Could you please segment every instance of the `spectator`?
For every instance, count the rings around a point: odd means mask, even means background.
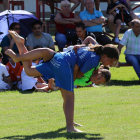
[[[115,18],[113,14],[108,14],[107,19],[108,17],[108,25],[111,30],[114,34],[115,35],[116,26],[115,26],[114,22],[114,18]],[[139,19],[139,17],[134,14],[132,10],[131,3],[130,5],[130,0],[119,0],[121,3],[123,1],[129,10],[130,15],[132,18],[133,19]],[[111,0],[107,0],[108,4],[112,3],[111,2]],[[114,37],[113,40],[114,42]]]
[[[131,23],[132,19],[129,12],[127,11],[129,11],[124,2],[122,1],[116,0],[112,0],[112,2],[108,5],[107,10],[107,14],[113,14],[115,16],[114,21],[115,25],[116,23],[115,37],[114,41],[115,43],[119,43],[119,37],[118,37],[120,32],[121,24],[122,21],[124,20],[124,21],[129,27],[130,29],[131,27]]]
[[[40,21],[36,21],[32,23],[31,26],[33,33],[31,33],[27,36],[27,40],[26,45],[29,51],[30,50],[31,50],[38,45],[43,47],[45,48],[49,48],[53,50],[55,50],[54,45],[53,39],[52,38],[50,34],[42,32],[42,23]]]
[[[4,2],[3,3],[4,10],[8,10],[9,8],[9,0],[0,0],[0,2]]]
[[[67,0],[63,1],[61,3],[61,13],[58,13],[55,18],[55,22],[57,31],[55,38],[56,42],[58,45],[59,51],[63,51],[63,49],[65,46],[67,42],[70,42],[70,44],[75,36],[76,36],[76,33],[74,33],[76,28],[76,25],[75,24],[81,21],[80,17],[77,14],[73,13],[70,12],[70,7],[71,5],[69,1]],[[73,29],[73,35],[74,37],[70,38],[66,38],[66,33],[65,28],[66,30],[69,29]]]
[[[12,49],[15,53],[18,53],[18,50],[16,45],[14,41],[10,35],[11,34],[6,34],[8,35],[4,36],[1,42],[2,51],[1,49],[1,51],[3,55],[3,61],[2,59],[3,64],[7,65],[5,64],[7,64],[9,60],[8,61],[8,57],[9,56],[5,55],[5,51],[8,49]],[[20,33],[20,29],[21,31],[20,24],[16,22],[15,22],[11,24],[9,28],[9,30],[11,30],[16,31],[19,35]]]
[[[86,31],[86,27],[85,27],[84,23],[80,22],[81,23],[76,24],[76,34],[77,34],[76,38],[74,38],[72,43],[73,45],[78,44],[82,44],[85,39],[89,36],[90,36],[96,40],[96,39],[95,35],[91,32]]]
[[[125,57],[126,61],[131,64],[132,64],[133,67],[139,79],[139,84],[140,82],[140,20],[136,19],[133,19],[131,23],[132,29],[127,30],[124,34],[124,35],[119,43],[118,48],[120,53],[123,46],[126,46]]]
[[[10,76],[5,66],[5,65],[2,64],[1,61],[2,63],[2,58],[3,56],[1,52],[0,53],[0,90],[1,90],[5,89],[3,90],[11,89],[11,82],[12,84]],[[6,76],[6,80],[4,80],[5,78]],[[7,81],[7,82],[6,83],[6,81]]]
[[[80,12],[80,17],[83,23],[85,24],[86,28],[87,31],[90,32],[94,33],[94,34],[96,37],[97,42],[103,45],[110,44],[111,42],[110,38],[108,37],[104,34],[103,35],[102,23],[106,22],[105,21],[105,19],[101,11],[98,11],[94,9],[94,0],[85,0],[85,5],[86,9],[87,10]]]
[[[6,65],[6,67],[10,75],[12,83],[12,88],[15,88],[13,89],[17,88],[18,81],[17,78],[17,74],[21,66],[19,62],[15,63],[12,58],[8,56],[9,61]]]
[[[74,3],[73,7],[71,8],[70,12],[73,12],[79,5],[81,2],[81,11],[85,10],[84,9],[84,0],[68,0],[69,2]],[[48,0],[50,7],[51,11],[51,15],[50,20],[54,20],[55,17],[54,12],[54,1],[52,0]]]

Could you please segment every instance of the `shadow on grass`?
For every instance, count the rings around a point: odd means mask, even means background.
[[[72,133],[60,132],[66,130],[66,126],[65,128],[62,128],[55,131],[51,131],[46,133],[42,133],[31,135],[18,135],[6,137],[0,138],[1,139],[6,139],[11,140],[9,139],[16,140],[25,140],[40,139],[53,139],[58,138],[65,139],[63,138],[68,139],[78,139],[93,140],[98,140],[105,139],[99,135],[101,134],[97,134],[81,133]]]
[[[138,80],[130,81],[116,80],[112,80],[105,85],[110,86],[115,86],[113,85],[118,86],[127,86],[140,85],[138,82]]]

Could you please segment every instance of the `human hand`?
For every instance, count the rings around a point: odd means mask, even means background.
[[[85,44],[80,44],[82,45],[74,45],[73,51],[74,50],[77,54],[77,50],[82,47],[85,47]]]

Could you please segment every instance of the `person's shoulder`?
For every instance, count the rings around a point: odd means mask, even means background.
[[[50,37],[52,36],[48,33],[42,32],[42,34],[46,37]]]
[[[102,14],[102,12],[95,9],[94,8],[94,13]]]
[[[82,11],[81,10],[80,14],[85,14],[86,12],[86,10]]]
[[[31,34],[28,34],[27,38],[33,37],[33,33],[29,33]]]
[[[9,40],[8,34],[6,35],[2,38],[2,42],[3,41]]]
[[[0,63],[0,67],[2,67],[6,68],[6,66],[4,64]]]

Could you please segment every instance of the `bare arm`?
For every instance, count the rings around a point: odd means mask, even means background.
[[[74,78],[74,82],[76,80],[78,71],[79,71],[79,66],[76,64],[74,68],[73,76]]]
[[[118,48],[119,52],[120,55],[121,52],[122,47],[123,49],[123,45],[119,44],[117,48]]]
[[[58,13],[55,18],[55,22],[59,24],[74,24],[74,22],[72,21],[68,21],[65,19],[61,17],[60,13]]]
[[[8,83],[11,87],[12,84],[11,77],[9,76],[7,77]]]
[[[80,69],[79,69],[77,73],[77,74],[76,78],[80,78],[85,74],[81,72]]]
[[[81,21],[80,17],[76,14],[74,14],[74,18],[65,19],[66,21],[70,21],[76,23],[80,22]]]
[[[85,20],[81,21],[85,24],[85,26],[89,27],[93,26],[104,23],[105,22],[105,18],[104,17],[100,17],[96,19],[92,19],[89,21],[90,20]]]

